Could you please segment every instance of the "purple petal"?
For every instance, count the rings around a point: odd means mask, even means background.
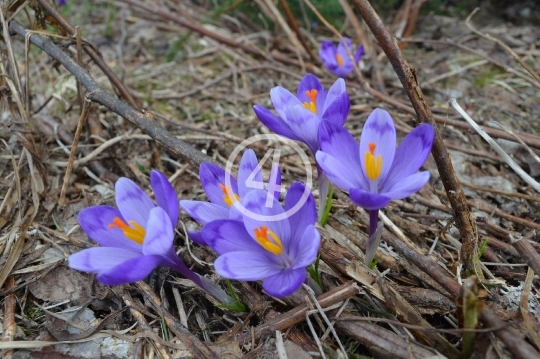
[[[171,249],[174,252],[173,246],[174,232],[170,223],[170,219],[167,213],[160,207],[156,207],[151,210],[142,247],[142,251],[144,255],[159,255],[165,257],[171,254]]]
[[[289,268],[279,273],[267,278],[263,283],[263,289],[270,295],[277,298],[282,298],[287,296],[293,293],[305,282],[306,278],[306,268],[294,269]]]
[[[396,151],[392,167],[382,186],[381,192],[387,192],[386,188],[390,188],[396,182],[417,172],[427,159],[431,151],[435,133],[433,128],[428,124],[422,124],[411,131],[403,140]]]
[[[201,231],[204,240],[213,250],[219,254],[224,254],[229,252],[242,251],[259,251],[266,252],[250,235],[246,230],[244,225],[241,221],[223,220],[217,220],[205,225]]]
[[[212,221],[220,219],[225,219],[229,217],[229,209],[226,207],[212,203],[205,202],[199,201],[185,200],[181,200],[180,203],[185,212],[191,217],[199,223],[204,225]]]
[[[337,80],[336,80],[332,86],[330,88],[327,94],[327,97],[323,108],[323,112],[326,112],[326,110],[340,95],[344,93],[346,94],[346,88],[345,81],[341,78]]]
[[[316,154],[317,162],[323,169],[326,174],[331,181],[343,190],[348,191],[351,187],[358,188],[370,188],[363,171],[359,154],[359,147],[353,136],[343,127],[332,123],[328,121],[322,121],[319,130],[319,135],[321,151]]]
[[[291,230],[283,208],[277,200],[272,196],[268,197],[268,192],[263,190],[253,190],[247,194],[241,202],[246,211],[243,218],[244,224],[247,232],[255,239],[254,229],[258,229],[262,226],[266,226],[270,231],[274,232],[281,241],[284,248],[288,247],[291,234]]]
[[[201,232],[197,232],[187,231],[189,239],[198,244],[204,246],[209,246],[204,239]]]
[[[116,266],[128,260],[142,255],[141,251],[134,251],[123,248],[98,247],[83,250],[73,254],[68,259],[68,267],[85,272],[96,273]]]
[[[244,153],[240,162],[238,174],[238,193],[241,199],[249,191],[255,188],[258,188],[256,183],[263,185],[263,179],[261,169],[258,163],[257,158],[254,151],[248,148]]]
[[[300,137],[302,142],[306,143],[314,153],[319,149],[318,130],[320,122],[320,118],[309,110],[301,106],[288,107],[286,111],[287,117],[291,130]]]
[[[333,123],[337,125],[343,126],[347,119],[349,114],[350,108],[350,100],[348,94],[344,92],[337,96],[334,100],[326,109],[323,114],[322,119]]]
[[[278,117],[264,107],[256,104],[253,108],[257,116],[262,123],[269,129],[273,132],[277,134],[288,138],[294,140],[301,140],[301,138],[293,132],[288,124],[283,119]]]
[[[355,63],[358,64],[358,63],[361,59],[363,57],[364,51],[364,47],[362,44],[358,49],[354,55]]]
[[[152,189],[153,189],[156,201],[159,207],[163,208],[169,216],[173,229],[175,228],[178,221],[179,211],[179,202],[175,191],[171,184],[167,178],[164,174],[156,170],[152,170],[151,173],[150,178]]]
[[[382,158],[382,169],[378,181],[383,182],[391,169],[396,149],[396,135],[393,120],[388,112],[377,107],[369,116],[363,128],[360,140],[360,158],[362,165],[363,173],[365,173],[365,165],[364,161],[365,155],[369,150],[369,144],[372,143],[376,146],[374,151],[376,159],[380,154]]]
[[[386,195],[382,195],[369,192],[359,189],[355,188],[351,188],[349,194],[352,201],[359,206],[367,210],[373,210],[382,208],[386,206],[390,202],[392,198],[387,197]]]
[[[106,247],[127,248],[125,249],[141,252],[142,248],[140,245],[126,237],[121,229],[117,228],[108,228],[109,224],[113,223],[114,218],[117,217],[124,221],[122,215],[118,209],[110,206],[101,205],[87,208],[81,211],[78,216],[79,223],[86,234],[94,241],[102,246]]]
[[[419,190],[426,184],[430,177],[430,171],[423,171],[404,178],[397,182],[386,192],[381,194],[392,199],[402,199],[407,197],[411,195]]]
[[[149,255],[130,259],[110,269],[102,271],[97,275],[97,279],[101,282],[107,285],[117,285],[139,281],[147,277],[153,269],[159,265],[163,258],[157,255]]]
[[[215,270],[222,276],[226,278],[244,281],[254,281],[263,279],[276,274],[284,269],[279,260],[279,257],[265,251],[258,252],[248,251],[241,251],[239,252],[229,252],[218,257],[214,263]]]
[[[300,105],[301,103],[297,97],[288,90],[280,86],[271,89],[270,94],[271,99],[274,106],[279,115],[282,119],[286,119],[284,110],[288,107],[296,105]]]
[[[311,102],[311,99],[307,96],[306,92],[316,90],[317,92],[316,98],[316,102],[317,116],[322,116],[322,112],[324,104],[326,100],[326,92],[324,88],[320,82],[317,77],[309,73],[304,76],[299,85],[297,94],[298,98],[302,104]]]
[[[155,205],[148,195],[137,185],[132,180],[123,177],[118,180],[115,185],[116,197],[116,203],[123,217],[127,221],[134,221],[145,228],[147,223],[150,210],[155,207]]]
[[[238,194],[238,190],[236,178],[229,174],[222,168],[214,164],[205,162],[200,165],[199,172],[200,180],[204,190],[211,202],[224,208],[228,208],[228,206],[224,199],[224,193],[222,187],[226,185],[226,175],[229,178],[231,189],[234,194]]]
[[[330,41],[323,41],[321,44],[321,48],[319,52],[319,57],[320,55],[321,60],[326,67],[330,67],[330,66],[335,68],[337,65],[337,61],[335,57],[336,53],[336,46]]]
[[[316,259],[320,245],[321,238],[320,234],[315,227],[312,225],[305,228],[304,233],[300,236],[296,238],[295,242],[290,245],[289,256],[293,259],[294,263],[292,269],[305,268],[312,263]]]
[[[301,182],[295,182],[290,187],[285,197],[284,208],[288,215],[288,220],[291,225],[291,242],[290,246],[293,246],[293,241],[298,241],[301,237],[308,226],[314,225],[317,219],[317,212],[315,202],[309,188]],[[289,249],[289,255],[294,258],[295,256],[291,255]]]
[[[345,45],[343,41],[339,41],[339,43],[337,47],[337,54],[342,55],[343,59],[345,65],[346,61],[350,62],[349,56],[347,51],[347,47],[352,53],[352,47],[350,39],[348,37],[344,37]],[[346,43],[346,48],[345,46]]]
[[[274,192],[274,196],[278,202],[280,198],[282,181],[280,167],[278,164],[273,164],[271,172],[269,177],[267,191],[270,191],[275,190]]]

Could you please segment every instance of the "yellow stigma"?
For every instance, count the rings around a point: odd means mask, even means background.
[[[111,222],[108,226],[109,230],[110,229],[118,228],[122,230],[125,236],[129,239],[139,244],[143,243],[146,233],[144,228],[136,222],[132,220],[128,221],[130,225],[127,224],[122,220],[118,217],[114,217],[112,224]]]
[[[219,185],[221,189],[224,194],[223,198],[225,202],[229,207],[240,199],[238,195],[234,193],[233,193],[231,189],[222,184],[219,184]]]
[[[305,108],[309,110],[313,113],[316,114],[317,112],[316,106],[316,102],[317,90],[313,89],[305,92],[308,97],[309,97],[311,101],[308,103],[309,102],[305,102],[301,105]]]
[[[275,255],[279,255],[283,252],[283,248],[281,240],[278,237],[274,232],[268,230],[268,226],[261,226],[258,228],[254,229],[255,237],[256,241],[265,249]]]
[[[342,55],[336,54],[335,53],[335,57],[338,64],[338,66],[343,66],[343,59]]]
[[[373,143],[368,143],[369,149],[365,154],[365,168],[367,177],[371,180],[375,180],[380,177],[381,172],[382,168],[382,157],[379,153],[375,159],[375,151],[376,145]]]

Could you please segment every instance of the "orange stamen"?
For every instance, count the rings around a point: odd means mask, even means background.
[[[283,246],[281,241],[277,235],[273,232],[268,230],[268,226],[260,226],[259,228],[255,228],[254,231],[256,241],[265,249],[271,253],[276,255],[280,255],[283,251]]]
[[[219,184],[223,194],[224,194],[223,198],[226,204],[230,207],[233,203],[237,202],[240,198],[237,194],[233,193],[231,189],[222,184]]]
[[[376,148],[376,145],[375,144],[370,142],[369,145],[368,143],[370,153],[373,155],[375,154],[374,152]]]
[[[110,229],[118,228],[122,230],[125,236],[129,239],[139,244],[143,243],[146,232],[144,228],[136,222],[132,220],[128,221],[130,225],[127,224],[118,217],[114,217],[112,224],[111,222],[108,226],[109,230]]]
[[[338,64],[338,66],[343,66],[343,59],[342,55],[336,54],[335,53],[335,57]]]
[[[316,114],[317,113],[316,106],[316,100],[317,92],[319,92],[315,89],[311,89],[313,90],[309,90],[305,91],[305,93],[311,101],[308,103],[309,102],[305,102],[301,105],[305,108]]]
[[[380,177],[382,169],[382,157],[380,154],[375,157],[375,153],[376,145],[370,142],[368,145],[369,149],[365,154],[364,160],[366,173],[367,177],[371,180],[375,180]]]

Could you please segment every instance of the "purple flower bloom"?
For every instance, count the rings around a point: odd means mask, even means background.
[[[340,188],[349,192],[352,201],[358,205],[368,210],[377,210],[387,205],[391,200],[404,198],[418,191],[429,179],[430,175],[428,171],[416,173],[426,160],[430,153],[434,137],[434,130],[429,124],[423,124],[417,127],[406,136],[396,150],[396,135],[392,118],[387,111],[380,109],[375,109],[368,118],[363,128],[359,146],[350,133],[342,127],[326,122],[322,124],[320,132],[321,151],[316,154],[317,162],[331,181]]]
[[[263,183],[262,173],[253,150],[250,149],[245,151],[240,162],[238,180],[234,177],[226,172],[223,168],[211,163],[205,163],[201,164],[199,171],[200,180],[204,190],[211,202],[184,200],[180,201],[181,207],[194,219],[203,225],[219,219],[239,218],[241,214],[235,208],[234,203],[244,197],[247,193],[255,188],[255,184]],[[199,232],[188,232],[188,234],[193,241],[202,245],[208,245]],[[279,185],[281,182],[279,167],[274,167],[270,176],[272,182]],[[230,180],[230,186],[227,187],[226,175]],[[279,191],[274,194],[279,198]]]
[[[352,53],[352,46],[349,38],[345,37],[346,48],[343,42],[340,41],[337,48],[335,44],[329,41],[323,41],[319,53],[320,58],[329,71],[338,77],[345,78],[354,70],[354,64],[351,60],[347,52],[347,47]],[[354,55],[354,59],[356,64],[359,62],[363,55],[364,51],[364,47],[360,46]]]
[[[306,143],[314,154],[319,150],[319,125],[323,119],[340,126],[345,123],[350,109],[350,103],[343,79],[338,79],[332,86],[327,93],[317,78],[311,74],[307,74],[301,81],[298,88],[297,96],[280,86],[273,88],[270,92],[271,99],[279,117],[275,115],[263,106],[255,105],[254,110],[261,122],[274,132],[279,135]]]
[[[152,171],[150,178],[157,203],[157,207],[147,194],[128,178],[122,178],[117,181],[115,187],[117,208],[105,205],[96,206],[85,209],[79,213],[78,219],[83,230],[96,242],[103,247],[90,248],[74,254],[69,257],[69,266],[74,269],[97,274],[97,279],[104,284],[115,285],[143,280],[156,266],[161,265],[175,268],[183,265],[174,250],[173,244],[174,232],[178,218],[179,206],[175,192],[165,176],[160,172]]]
[[[57,0],[55,1],[58,5],[58,6],[62,7],[66,5],[67,1],[68,0]]]
[[[267,293],[278,298],[288,296],[298,289],[306,279],[306,267],[316,259],[320,242],[320,235],[314,226],[317,215],[313,198],[303,183],[297,182],[289,188],[283,208],[274,197],[271,208],[266,206],[267,192],[259,190],[250,191],[240,202],[249,211],[238,220],[216,220],[204,226],[202,233],[206,241],[219,255],[214,264],[217,272],[227,278],[244,281],[264,280],[263,287]],[[299,210],[288,216],[283,215],[297,204],[303,201]]]

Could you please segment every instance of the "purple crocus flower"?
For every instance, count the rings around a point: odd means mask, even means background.
[[[328,122],[323,123],[319,133],[321,145],[321,150],[316,154],[317,162],[331,182],[343,190],[348,191],[352,201],[370,212],[370,236],[374,233],[377,226],[378,216],[378,210],[384,207],[392,200],[403,199],[418,191],[429,179],[430,175],[429,171],[417,172],[427,159],[430,153],[434,138],[434,130],[429,124],[422,124],[410,132],[396,150],[396,134],[392,118],[387,111],[380,109],[375,109],[368,118],[363,128],[359,145],[348,131],[342,127]]]
[[[350,107],[350,102],[343,79],[338,79],[327,92],[317,78],[311,74],[306,74],[300,82],[296,96],[286,89],[280,86],[271,89],[270,96],[273,104],[279,116],[277,116],[261,105],[255,105],[254,110],[261,122],[278,135],[303,142],[308,145],[314,154],[320,149],[318,132],[321,121],[326,120],[341,126],[346,122]]]
[[[290,295],[306,281],[306,267],[316,259],[320,242],[320,235],[314,226],[317,216],[313,197],[303,183],[297,182],[292,185],[287,193],[283,208],[275,198],[270,208],[266,205],[267,191],[255,190],[250,192],[240,201],[247,211],[239,220],[217,220],[206,225],[201,231],[206,241],[219,255],[214,264],[216,270],[222,277],[244,281],[252,281],[263,280],[263,288],[269,295],[279,298]],[[287,216],[283,215],[300,202],[304,201],[299,210]]]
[[[242,198],[250,191],[257,188],[257,184],[263,185],[263,180],[262,173],[253,150],[249,149],[244,152],[240,162],[238,174],[238,180],[233,176],[229,174],[222,168],[217,165],[210,163],[201,163],[199,170],[199,175],[202,186],[210,201],[210,202],[188,200],[181,200],[180,205],[190,216],[198,222],[203,225],[219,219],[240,218],[240,212],[236,211],[234,204]],[[275,166],[272,170],[269,182],[279,187],[281,180],[279,167]],[[193,232],[189,231],[188,234],[193,241],[201,245],[208,245],[202,236],[200,232]],[[274,194],[278,199],[280,194],[279,188]],[[227,175],[230,181],[225,180]]]
[[[323,63],[330,72],[338,77],[345,78],[354,70],[354,64],[351,60],[347,52],[347,47],[352,53],[352,46],[349,38],[344,37],[345,45],[341,40],[336,48],[335,44],[329,41],[323,41],[319,53],[319,55]],[[358,49],[354,55],[354,60],[356,64],[359,62],[363,55],[364,51],[363,45],[358,48]]]
[[[127,178],[120,178],[115,185],[117,208],[106,205],[89,207],[80,212],[78,217],[80,225],[87,235],[101,246],[87,249],[69,256],[69,266],[74,269],[97,274],[97,280],[108,285],[116,285],[143,280],[156,266],[166,266],[176,270],[213,295],[219,300],[230,303],[231,299],[211,282],[191,271],[176,255],[173,244],[174,234],[179,213],[179,205],[175,191],[164,174],[152,170],[150,180],[157,203],[157,207],[149,196],[131,180]]]
[[[68,0],[55,0],[55,1],[58,5],[58,6],[62,7],[66,5],[67,1]]]

